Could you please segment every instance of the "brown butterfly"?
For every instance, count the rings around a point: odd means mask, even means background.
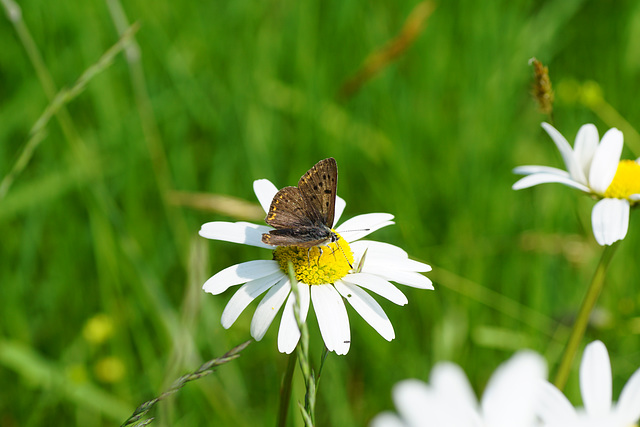
[[[298,187],[289,186],[282,189],[273,197],[265,222],[276,229],[262,235],[262,242],[274,246],[294,246],[310,248],[314,246],[319,246],[338,241],[338,236],[331,229],[333,225],[335,209],[337,182],[337,164],[334,158],[328,158],[320,161],[302,176],[298,183]]]

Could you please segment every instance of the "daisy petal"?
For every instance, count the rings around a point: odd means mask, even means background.
[[[353,252],[361,254],[367,251],[367,259],[384,259],[391,258],[408,259],[408,254],[402,249],[393,245],[381,242],[366,240],[360,240],[349,244]]]
[[[554,127],[547,123],[542,123],[541,125],[553,140],[561,154],[570,177],[579,182],[585,182],[584,174],[570,145],[564,137]]]
[[[254,181],[253,186],[254,192],[257,198],[265,213],[268,213],[272,201],[278,190],[275,185],[266,179],[260,179]]]
[[[264,248],[273,249],[272,246],[262,243],[262,234],[269,232],[273,228],[265,226],[244,222],[210,222],[202,225],[199,232],[200,236],[210,239],[239,243]]]
[[[398,305],[405,305],[408,301],[405,295],[395,286],[386,280],[375,275],[363,273],[355,273],[353,274],[349,274],[343,278],[344,282],[355,284],[371,291],[381,296]]]
[[[606,415],[611,410],[612,392],[612,378],[611,367],[608,353],[606,348],[602,342],[598,341],[594,341],[585,348],[580,368],[580,384],[582,399],[586,411],[590,416],[594,416]]]
[[[482,411],[486,425],[498,427],[506,427],[531,425],[535,415],[535,409],[534,404],[536,396],[535,384],[546,377],[546,363],[540,355],[530,351],[520,351],[495,371],[486,387],[481,403]]]
[[[389,342],[395,338],[394,330],[390,321],[380,305],[367,293],[357,286],[341,281],[337,281],[334,285],[336,289],[351,305],[361,316],[369,324],[385,339]]]
[[[338,223],[340,218],[343,213],[346,206],[346,201],[340,197],[336,196],[335,206],[334,221],[334,225]]]
[[[616,411],[620,417],[627,425],[631,425],[636,422],[637,422],[640,417],[640,368],[630,378],[624,387],[621,393],[617,404]]]
[[[350,245],[358,265],[366,250],[365,266],[373,266],[386,269],[393,270],[420,272],[427,272],[432,270],[430,265],[409,259],[406,252],[392,245],[386,244],[380,244],[380,242],[362,241],[357,241]]]
[[[283,312],[278,335],[278,348],[280,352],[289,354],[295,349],[301,334],[296,321],[294,311],[294,305],[296,301],[295,293],[291,292],[288,298]],[[298,283],[300,297],[301,301],[300,308],[300,317],[303,322],[306,320],[309,308],[310,296],[309,285],[302,283]]]
[[[512,172],[519,175],[529,175],[538,173],[542,173],[556,175],[565,177],[570,178],[569,173],[563,170],[557,168],[545,166],[533,165],[527,165],[514,168]]]
[[[202,288],[207,292],[216,295],[225,291],[232,286],[268,276],[281,270],[277,262],[272,260],[254,260],[231,266],[219,272],[206,281]]]
[[[379,276],[387,280],[396,282],[408,286],[420,289],[424,289],[433,290],[433,284],[430,279],[420,273],[407,271],[395,270],[379,267],[378,265],[374,264],[367,267],[365,262],[365,268],[363,268],[362,272]]]
[[[568,425],[570,421],[577,420],[577,415],[576,410],[563,393],[550,383],[546,381],[539,381],[534,388],[537,390],[537,408],[536,412],[541,419],[547,424],[560,425]]]
[[[257,342],[261,340],[284,302],[291,289],[288,277],[284,275],[277,284],[272,287],[260,302],[253,316],[251,324],[251,335]]]
[[[430,389],[428,385],[417,379],[408,379],[400,382],[393,387],[392,394],[394,403],[404,422],[403,426],[421,426],[425,425],[425,419],[426,409],[432,409],[424,407],[432,403],[434,399],[434,392]],[[439,414],[430,413],[429,422],[430,426],[439,426]]]
[[[623,146],[623,134],[618,130],[613,128],[605,133],[594,155],[589,174],[589,185],[596,193],[602,195],[610,185],[615,175],[618,165]]]
[[[222,314],[221,323],[224,328],[227,329],[233,324],[248,305],[256,298],[280,280],[283,274],[278,272],[273,274],[248,282],[241,287],[232,297],[227,304]]]
[[[383,227],[394,224],[391,220],[395,217],[393,215],[385,213],[370,213],[356,216],[346,221],[335,229],[340,234],[345,233],[343,237],[348,243],[359,239]]]
[[[349,322],[347,312],[341,296],[332,285],[313,285],[311,288],[311,297],[318,322],[319,328],[327,349],[341,355],[347,354],[350,346],[350,333]]]
[[[472,388],[463,370],[456,364],[449,362],[441,362],[435,365],[430,375],[430,383],[438,394],[446,399],[460,402],[461,406],[477,407],[478,403]]]
[[[580,165],[584,178],[588,176],[592,160],[599,143],[599,136],[597,128],[592,124],[584,124],[579,130],[575,140],[574,149],[575,157]],[[588,185],[585,179],[581,183]]]
[[[518,190],[531,187],[537,185],[547,183],[558,183],[589,193],[590,189],[587,187],[570,178],[556,174],[542,173],[535,174],[529,175],[522,178],[512,185],[512,190]]]
[[[594,205],[592,212],[592,226],[595,239],[601,246],[610,245],[619,240],[623,240],[628,231],[630,206],[629,201],[622,199],[602,199]]]

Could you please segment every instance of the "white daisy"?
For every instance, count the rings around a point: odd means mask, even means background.
[[[575,409],[563,394],[553,385],[545,381],[540,384],[541,396],[541,402],[539,412],[544,427],[630,427],[636,423],[640,417],[640,368],[633,374],[621,392],[617,405],[612,405],[612,374],[609,356],[605,345],[599,341],[594,341],[585,348],[580,368],[580,386],[584,408]]]
[[[521,166],[514,169],[514,173],[528,175],[515,183],[512,188],[518,190],[544,183],[557,182],[582,191],[599,200],[592,209],[592,225],[595,238],[600,245],[609,245],[624,238],[627,234],[630,208],[640,200],[640,165],[638,161],[620,160],[623,144],[623,133],[614,128],[607,131],[600,142],[597,129],[593,124],[584,124],[578,132],[573,149],[562,135],[553,127],[545,122],[541,124],[554,141],[562,156],[567,170],[543,166]]]
[[[312,301],[322,337],[328,350],[345,355],[350,347],[351,338],[345,300],[384,338],[389,341],[395,337],[393,326],[381,307],[364,289],[371,291],[399,305],[407,304],[407,297],[388,280],[416,288],[433,289],[431,281],[420,273],[432,270],[429,265],[409,259],[407,253],[398,247],[381,242],[358,240],[376,230],[392,224],[393,214],[373,213],[354,217],[335,228],[340,240],[322,248],[274,247],[261,242],[262,234],[271,231],[272,227],[244,222],[210,222],[203,225],[199,234],[205,238],[235,242],[268,249],[273,252],[273,259],[249,261],[226,268],[207,280],[203,287],[206,292],[220,294],[232,286],[242,284],[224,309],[221,320],[223,328],[229,328],[249,304],[260,295],[267,292],[258,305],[251,323],[251,334],[257,341],[262,338],[283,304],[285,305],[278,335],[278,350],[290,354],[295,348],[301,336],[292,310],[295,299],[287,272],[288,260],[293,263],[297,280],[300,284],[301,316],[305,320]],[[277,189],[269,180],[254,181],[254,191],[263,209],[267,212]],[[336,224],[347,204],[339,196],[336,200],[335,219]]]
[[[373,427],[535,427],[535,385],[546,377],[546,363],[540,355],[529,351],[521,351],[499,367],[491,377],[481,401],[479,403],[462,369],[453,363],[439,363],[433,368],[429,384],[415,379],[406,380],[399,383],[393,388],[393,399],[399,415],[389,412],[376,416],[371,423]]]

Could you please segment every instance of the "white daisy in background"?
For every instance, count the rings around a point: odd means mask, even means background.
[[[564,395],[553,385],[545,381],[538,387],[542,391],[540,408],[538,412],[543,422],[543,427],[632,427],[640,418],[640,368],[633,374],[621,392],[617,405],[612,405],[612,374],[609,356],[605,345],[599,341],[594,341],[585,348],[580,368],[580,387],[584,408],[575,409]]]
[[[207,293],[220,294],[232,286],[242,284],[224,309],[221,321],[223,328],[229,328],[249,304],[263,293],[267,292],[255,311],[251,324],[251,336],[257,340],[261,340],[281,307],[285,304],[278,335],[278,350],[290,354],[299,342],[300,334],[294,315],[293,306],[296,299],[292,292],[288,273],[288,261],[293,262],[296,278],[300,282],[301,318],[305,320],[312,301],[322,337],[328,350],[345,355],[350,347],[350,327],[344,299],[384,338],[389,341],[395,337],[393,326],[381,307],[365,290],[369,290],[399,305],[407,304],[407,298],[390,280],[408,286],[424,289],[433,289],[432,282],[420,273],[432,270],[429,265],[409,259],[407,253],[398,247],[384,243],[359,239],[378,229],[392,224],[393,215],[384,213],[372,213],[354,217],[334,229],[340,240],[323,247],[303,248],[288,246],[273,247],[262,242],[262,234],[271,231],[272,227],[244,222],[210,222],[202,225],[199,234],[206,238],[244,244],[269,249],[273,254],[273,259],[249,261],[226,268],[207,280],[203,287]],[[266,214],[278,189],[269,181],[264,179],[254,181],[254,191]],[[343,199],[337,197],[334,223],[337,223],[346,205]]]
[[[586,193],[599,200],[592,209],[592,225],[595,238],[600,245],[610,245],[626,236],[628,228],[630,207],[636,204],[640,199],[640,163],[632,160],[620,160],[623,144],[623,133],[614,128],[607,131],[600,142],[596,127],[592,124],[584,124],[578,132],[573,149],[562,135],[553,127],[545,122],[541,124],[554,141],[562,156],[567,170],[543,166],[521,166],[514,169],[514,173],[528,175],[515,183],[512,188],[517,190],[541,184],[554,182],[563,184]]]
[[[398,414],[386,412],[374,417],[370,427],[535,427],[536,384],[546,378],[546,363],[540,355],[529,351],[521,351],[499,367],[490,378],[481,401],[478,401],[462,369],[453,363],[440,363],[433,367],[429,384],[416,379],[405,380],[395,385],[392,394]]]

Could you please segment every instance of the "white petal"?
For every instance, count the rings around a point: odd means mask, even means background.
[[[473,408],[478,409],[478,402],[471,386],[463,370],[458,366],[450,362],[440,362],[434,366],[430,375],[430,384],[434,387],[434,391],[447,399],[459,402],[461,406],[467,406]]]
[[[283,276],[283,272],[278,272],[268,276],[248,282],[241,287],[232,297],[229,301],[224,310],[221,319],[222,326],[227,329],[233,324],[248,305],[256,298],[280,280]]]
[[[369,427],[407,427],[407,425],[395,414],[389,411],[386,411],[375,416],[370,423]]]
[[[503,364],[495,371],[486,387],[481,404],[483,417],[487,425],[498,427],[512,427],[513,425],[526,426],[532,425],[535,417],[535,400],[537,393],[535,386],[537,382],[546,378],[546,363],[541,356],[531,351],[520,351]]]
[[[518,190],[531,187],[537,185],[547,183],[559,183],[579,190],[585,192],[590,192],[590,189],[574,180],[557,174],[539,173],[526,176],[522,178],[512,185],[512,190]]]
[[[265,213],[268,213],[271,203],[278,190],[275,185],[266,179],[260,179],[254,181],[253,186],[254,192],[257,198]]]
[[[258,341],[262,339],[277,313],[291,290],[290,283],[288,277],[284,276],[277,284],[272,287],[258,305],[251,322],[251,336]]]
[[[545,166],[531,165],[526,165],[514,168],[512,172],[515,174],[524,175],[528,175],[538,173],[542,173],[562,176],[570,179],[569,173],[563,170],[557,168]]]
[[[392,258],[407,259],[408,255],[404,250],[396,246],[386,243],[376,241],[364,240],[360,240],[352,243],[349,243],[354,253],[363,254],[366,249],[367,255],[367,259],[379,259]]]
[[[629,201],[622,199],[602,199],[594,205],[592,212],[592,224],[594,236],[597,242],[601,245],[610,245],[619,240],[623,240],[628,231],[630,206]]]
[[[365,268],[362,269],[362,272],[372,274],[383,278],[389,281],[393,281],[400,284],[420,289],[424,289],[433,290],[433,284],[430,279],[420,273],[397,270],[392,270],[384,268],[378,268],[377,264],[367,266],[365,261]]]
[[[602,342],[598,341],[594,341],[585,348],[580,368],[580,386],[583,403],[586,411],[592,417],[608,414],[611,409],[612,397],[612,376],[609,356],[606,348]]]
[[[370,213],[356,216],[346,221],[335,229],[348,243],[359,239],[383,227],[394,224],[392,220],[395,216],[385,213]]]
[[[334,218],[334,222],[333,226],[339,222],[339,220],[343,213],[346,206],[346,201],[340,197],[336,195],[335,209]]]
[[[254,260],[231,266],[219,272],[206,281],[202,288],[207,292],[216,295],[226,291],[229,287],[246,282],[268,276],[281,270],[277,262],[273,260]]]
[[[604,135],[594,155],[589,174],[589,186],[598,194],[602,195],[610,185],[615,175],[619,163],[623,145],[623,133],[613,127]]]
[[[420,408],[424,416],[425,412],[429,414],[429,427],[475,427],[488,426],[481,418],[476,398],[463,371],[457,365],[447,362],[436,364],[431,374],[431,397]],[[435,415],[434,424],[431,423],[431,413]]]
[[[296,321],[294,311],[294,305],[296,301],[295,293],[291,292],[288,298],[283,312],[278,335],[278,348],[280,352],[289,354],[295,349],[301,334]],[[308,314],[310,297],[309,285],[302,283],[298,283],[301,303],[300,306],[300,316],[302,321],[305,322]]]
[[[373,248],[368,249],[366,245],[358,245],[358,243],[365,242],[367,241],[358,241],[350,245],[356,260],[356,264],[359,264],[360,259],[366,250],[365,266],[381,268],[388,270],[395,270],[411,272],[428,272],[432,270],[431,266],[421,262],[409,259],[405,253],[401,256],[397,256],[391,253],[381,253],[381,251],[377,251]],[[393,247],[391,244],[387,246]]]
[[[640,417],[640,369],[638,369],[631,377],[624,387],[617,404],[616,411],[625,424],[630,425],[637,422]]]
[[[569,422],[577,420],[577,414],[575,409],[566,397],[553,385],[546,381],[539,381],[535,387],[537,394],[537,414],[546,425],[569,425]]]
[[[392,390],[393,401],[404,422],[404,426],[409,427],[433,426],[438,427],[439,415],[432,411],[426,412],[431,409],[429,404],[433,401],[433,391],[422,381],[415,379],[408,379],[400,382],[395,385]],[[429,422],[425,420],[427,413]]]
[[[362,317],[368,323],[384,338],[389,341],[395,338],[394,330],[390,321],[380,305],[367,293],[357,286],[341,281],[337,281],[334,285],[336,289],[351,305]]]
[[[589,176],[589,172],[592,160],[599,143],[599,136],[597,128],[592,124],[585,124],[579,130],[575,140],[574,149],[575,156],[583,172],[585,178]],[[582,183],[586,185],[588,184],[585,179]]]
[[[199,234],[203,237],[210,239],[226,241],[236,243],[240,243],[263,248],[273,249],[272,246],[262,243],[262,234],[269,232],[272,228],[266,226],[243,222],[210,222],[202,225]]]
[[[347,312],[341,296],[332,285],[313,285],[311,288],[311,297],[321,333],[326,346],[329,351],[335,351],[336,354],[343,355],[348,352],[350,345],[350,330]]]
[[[345,282],[354,284],[370,290],[375,293],[398,305],[405,305],[408,301],[405,295],[396,287],[385,279],[371,274],[361,273],[352,273],[354,274],[349,274],[342,279]]]
[[[552,126],[547,123],[542,123],[542,126],[552,138],[558,149],[563,159],[568,172],[573,179],[579,182],[585,182],[584,174],[571,147],[565,138]]]

